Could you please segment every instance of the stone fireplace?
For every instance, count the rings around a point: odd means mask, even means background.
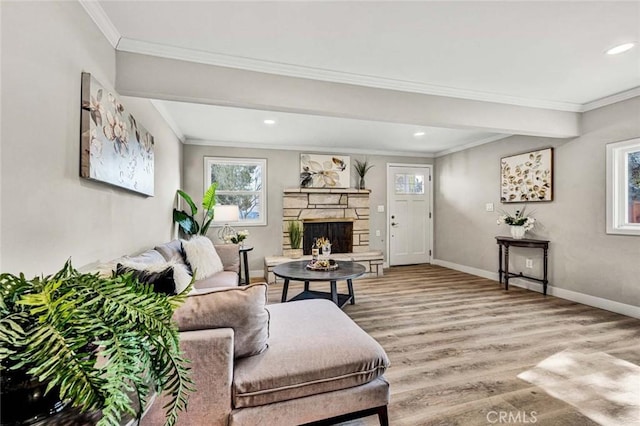
[[[363,253],[369,251],[369,190],[360,190],[351,188],[337,189],[311,188],[285,189],[283,197],[283,255],[287,255],[291,249],[288,233],[288,222],[293,221],[300,221],[303,225],[305,254],[310,254],[310,249],[313,237],[325,236],[332,241],[332,253]],[[325,231],[327,235],[314,235]]]

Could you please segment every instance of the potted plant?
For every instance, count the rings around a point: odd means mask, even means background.
[[[290,255],[293,259],[302,257],[303,253],[301,246],[303,235],[303,231],[300,222],[296,221],[290,221],[288,224],[288,230],[291,249]]]
[[[179,345],[177,326],[172,321],[173,312],[184,300],[189,289],[176,296],[154,293],[151,286],[140,284],[131,273],[112,277],[102,277],[97,274],[77,272],[68,260],[60,271],[50,276],[26,279],[24,275],[0,274],[0,359],[3,378],[13,372],[25,375],[28,380],[46,386],[46,393],[58,392],[59,399],[83,413],[99,413],[98,425],[118,425],[124,414],[139,418],[153,390],[166,392],[171,400],[166,406],[166,425],[175,425],[179,411],[186,408],[188,394],[193,388]],[[3,402],[2,417],[9,416],[12,407]],[[27,411],[27,415],[41,414]],[[3,400],[8,389],[3,389]]]
[[[510,226],[510,233],[514,239],[522,239],[525,237],[525,233],[533,228],[536,222],[535,218],[525,215],[526,206],[520,210],[516,210],[514,215],[504,212],[502,214],[497,220],[497,224],[500,225],[504,223]]]
[[[217,186],[217,182],[213,182],[204,193],[202,201],[203,215],[200,225],[195,218],[199,210],[196,205],[188,194],[181,190],[177,190],[177,194],[185,201],[190,208],[190,213],[182,210],[173,209],[173,218],[174,222],[178,223],[180,229],[183,234],[187,236],[198,235],[206,235],[210,226],[214,216],[215,194]]]
[[[358,188],[361,189],[365,189],[365,177],[367,173],[374,165],[369,164],[368,159],[365,158],[364,160],[355,159],[354,169],[359,177],[359,181]]]

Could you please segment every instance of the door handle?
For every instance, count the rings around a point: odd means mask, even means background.
[[[391,226],[395,226],[399,224],[398,223],[392,222],[391,221]]]

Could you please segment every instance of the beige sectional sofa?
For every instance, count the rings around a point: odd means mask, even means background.
[[[239,287],[239,253],[237,244],[214,245],[224,270],[194,282],[194,289],[174,315],[180,331],[180,344],[190,364],[196,391],[190,395],[187,411],[179,413],[178,425],[190,426],[243,425],[285,425],[318,424],[377,414],[381,425],[387,425],[387,406],[389,399],[389,385],[382,375],[390,363],[383,348],[332,302],[325,300],[309,300],[267,305],[268,284],[263,283]],[[127,256],[112,262],[111,269],[117,264],[148,265],[150,269],[162,268],[168,264],[174,264],[174,271],[184,267],[185,256],[180,240],[174,240],[132,257]],[[142,420],[142,425],[153,426],[165,424],[163,396],[159,396],[150,406]]]
[[[190,395],[187,411],[180,413],[178,424],[187,426],[210,425],[298,425],[323,421],[335,421],[377,414],[381,425],[387,425],[387,406],[389,399],[389,385],[382,375],[390,363],[383,348],[332,302],[325,300],[309,300],[267,305],[267,283],[239,287],[210,289],[199,287],[174,314],[180,330],[181,347],[189,360],[196,391]],[[142,419],[142,425],[160,425],[164,423],[163,398],[159,396]]]

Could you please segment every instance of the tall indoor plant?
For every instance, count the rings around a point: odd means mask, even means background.
[[[201,223],[199,224],[196,218],[198,212],[198,208],[190,196],[185,192],[181,190],[177,190],[177,194],[186,202],[190,209],[190,213],[182,210],[173,209],[173,221],[179,224],[180,229],[185,236],[198,235],[206,235],[214,217],[215,195],[218,183],[214,181],[205,192],[202,201],[203,214]]]
[[[62,269],[54,275],[27,280],[24,275],[0,274],[0,357],[3,375],[19,370],[30,378],[46,385],[46,392],[58,392],[60,400],[65,400],[82,412],[102,412],[98,425],[118,425],[125,413],[139,417],[152,390],[165,391],[171,401],[166,405],[167,425],[175,424],[179,411],[186,408],[188,394],[193,388],[179,345],[177,326],[171,321],[174,310],[183,303],[188,289],[176,296],[154,293],[151,286],[140,284],[132,273],[104,278],[97,274],[77,272],[68,260]],[[3,406],[3,411],[12,408]]]

